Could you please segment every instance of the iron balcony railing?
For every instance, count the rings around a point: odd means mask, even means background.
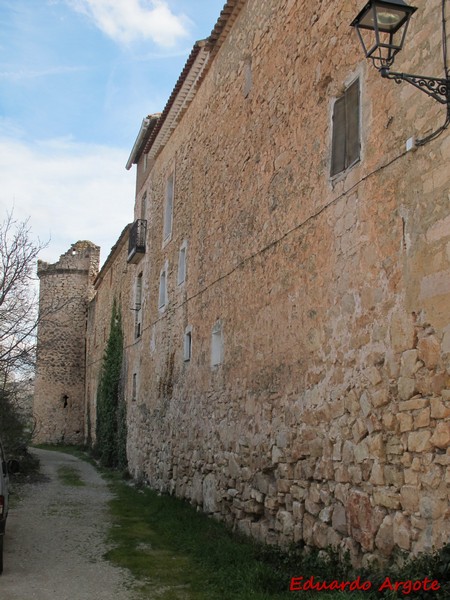
[[[139,262],[139,261],[146,252],[146,243],[147,221],[142,219],[137,219],[132,226],[130,230],[129,237],[128,258],[128,262],[135,263]]]

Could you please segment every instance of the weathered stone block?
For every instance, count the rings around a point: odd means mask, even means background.
[[[399,424],[400,432],[404,432],[411,431],[413,428],[413,418],[411,414],[404,412],[406,413],[400,413],[396,416]]]
[[[414,418],[414,429],[418,429],[426,427],[429,427],[430,423],[430,409],[428,406],[427,408],[420,410],[420,411]]]
[[[372,508],[368,494],[355,491],[350,494],[346,508],[349,521],[350,530],[354,539],[358,541],[365,550],[373,550],[375,534],[384,517],[383,513],[378,507]]]
[[[441,350],[439,341],[434,335],[430,335],[430,336],[420,339],[417,346],[419,359],[424,363],[427,368],[432,370],[435,369],[439,361],[440,353]]]
[[[431,519],[435,520],[441,518],[447,512],[448,508],[448,503],[445,499],[441,499],[434,496],[422,496],[419,501],[419,508],[420,514],[423,518],[427,519]]]
[[[347,535],[348,531],[346,511],[343,505],[338,502],[334,507],[332,515],[332,527],[337,531],[342,534]]]
[[[401,357],[401,362],[400,373],[402,377],[409,378],[413,378],[417,370],[417,364],[418,352],[415,348],[414,350],[409,350],[403,353]]]
[[[370,397],[366,390],[365,392],[364,391],[361,395],[360,400],[360,404],[361,410],[364,416],[367,417],[370,413],[372,409],[372,407]]]
[[[435,430],[430,440],[431,444],[436,447],[444,449],[448,448],[450,444],[450,422],[439,422],[436,426]]]
[[[401,400],[406,401],[410,399],[414,394],[416,390],[416,383],[415,379],[406,377],[400,377],[398,381],[398,395]]]
[[[450,408],[439,398],[431,398],[430,401],[431,413],[431,418],[436,419],[445,419],[450,417]]]
[[[429,398],[422,398],[421,396],[417,396],[408,401],[401,402],[399,405],[399,411],[411,411],[426,408],[429,404]]]
[[[378,531],[375,538],[375,545],[380,552],[384,556],[390,556],[395,545],[393,531],[393,519],[392,515],[387,515],[382,522]]]
[[[401,513],[397,512],[394,517],[393,522],[393,537],[394,543],[398,545],[401,549],[406,550],[410,550],[411,544],[411,527],[409,522],[407,518],[402,515]]]
[[[409,485],[402,486],[400,491],[401,503],[403,510],[410,514],[417,512],[419,505],[419,490],[415,486]]]
[[[303,538],[306,544],[313,544],[313,530],[315,523],[315,518],[309,514],[305,514],[303,520]]]
[[[401,506],[401,498],[399,493],[388,489],[389,488],[380,489],[374,490],[373,499],[374,497],[374,502],[378,505],[389,509],[393,509],[398,510]]]
[[[306,499],[304,505],[307,512],[312,515],[316,516],[320,513],[321,507],[321,505],[310,500],[311,499]]]
[[[384,477],[384,468],[379,463],[375,462],[372,468],[369,481],[374,485],[384,485],[385,482]]]
[[[379,390],[375,390],[371,392],[371,396],[372,404],[374,408],[379,408],[388,404],[389,400],[389,393],[387,389],[381,389]]]
[[[386,465],[384,468],[384,476],[385,484],[389,486],[393,486],[399,489],[403,485],[404,481],[403,468],[398,466],[392,465]]]
[[[315,547],[320,548],[326,548],[328,544],[329,532],[330,528],[324,523],[319,521],[314,524],[313,530],[313,543]]]
[[[380,373],[379,369],[374,366],[367,368],[364,372],[365,376],[372,386],[376,386],[378,384],[382,381],[382,377]]]
[[[414,324],[412,318],[402,311],[397,311],[392,315],[390,333],[391,342],[394,352],[402,352],[414,348],[415,335]]]
[[[413,432],[408,435],[408,450],[412,452],[418,452],[420,453],[430,449],[431,448],[431,444],[430,440],[431,436],[431,432],[426,430],[422,430],[424,431]]]

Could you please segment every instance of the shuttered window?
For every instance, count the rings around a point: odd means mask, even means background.
[[[336,100],[333,111],[333,129],[332,144],[331,177],[345,170],[357,162],[360,158],[360,97],[359,80],[356,80],[346,91],[343,96]]]

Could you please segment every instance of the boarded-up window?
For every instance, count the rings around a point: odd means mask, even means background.
[[[357,162],[360,158],[360,99],[359,80],[356,80],[346,91],[343,96],[336,100],[333,111],[333,129],[332,144],[331,177],[345,170]]]

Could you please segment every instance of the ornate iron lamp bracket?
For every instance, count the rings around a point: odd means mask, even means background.
[[[402,73],[393,72],[387,67],[383,67],[379,69],[382,77],[389,79],[393,79],[396,83],[400,84],[402,81],[406,81],[436,100],[442,104],[449,105],[450,101],[450,78],[438,78]]]

